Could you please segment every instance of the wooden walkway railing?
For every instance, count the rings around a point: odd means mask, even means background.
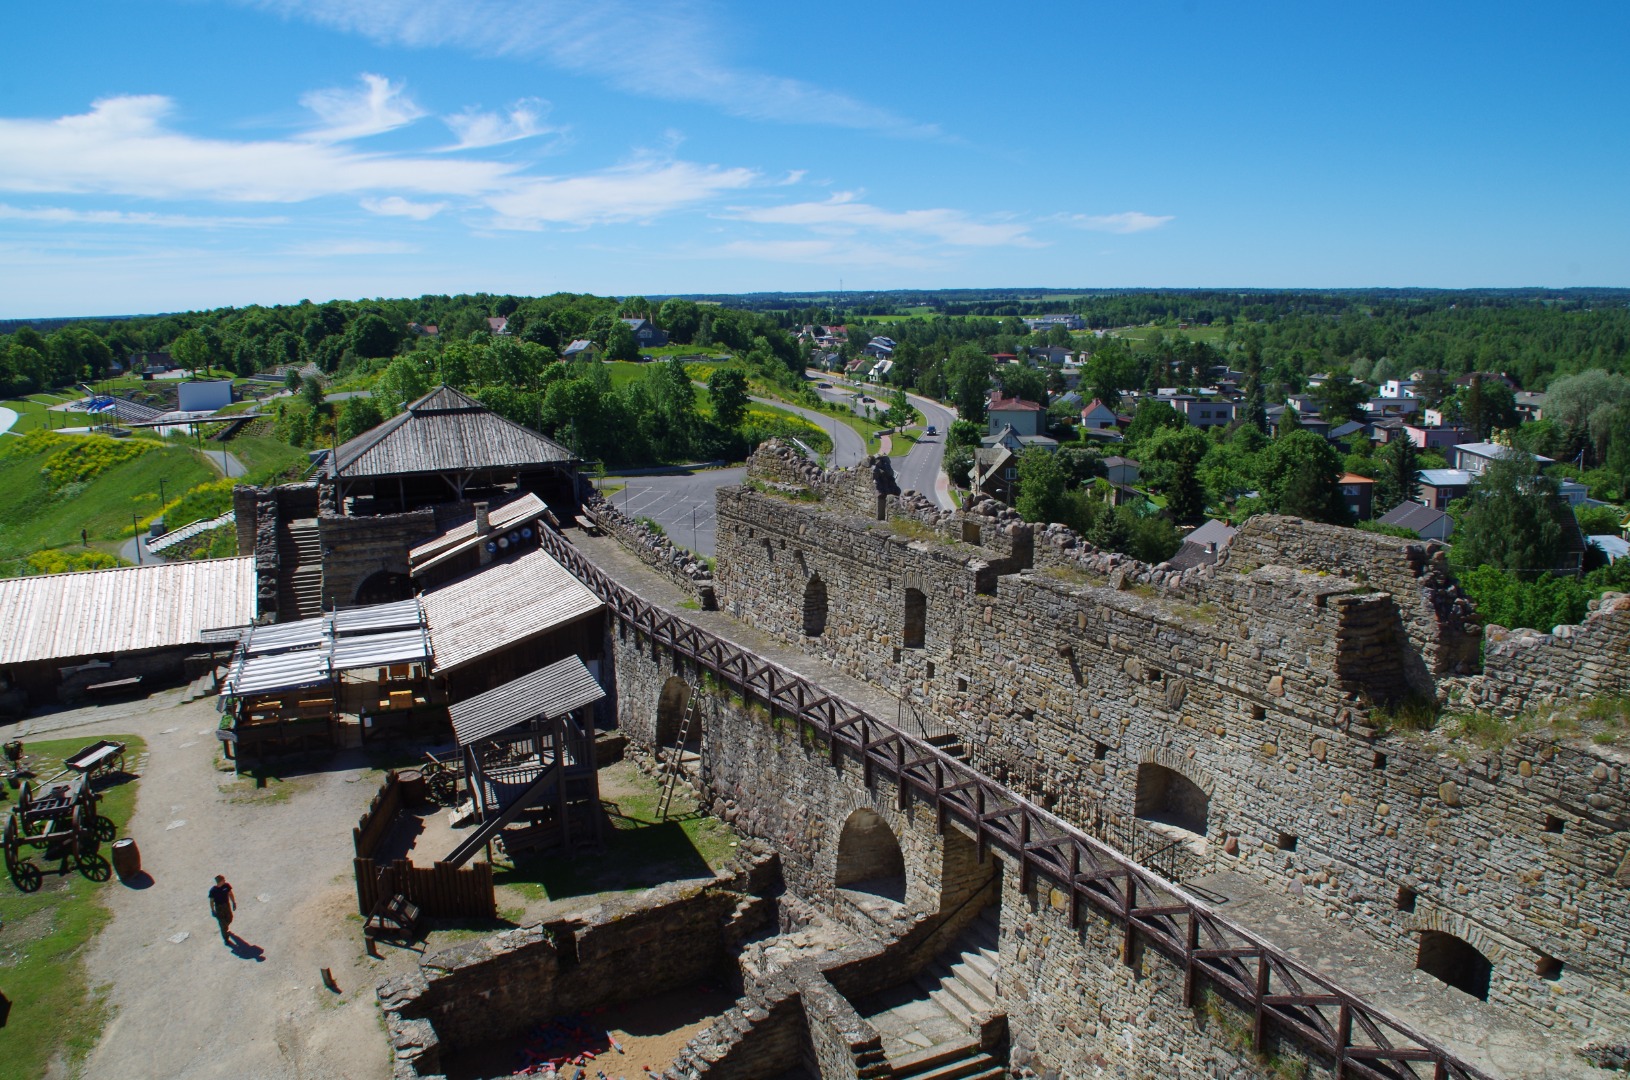
[[[1203,979],[1251,1013],[1253,1046],[1259,1050],[1272,1024],[1334,1062],[1336,1077],[1369,1080],[1494,1080],[1444,1047],[1300,963],[1182,889],[957,760],[790,671],[646,601],[607,576],[558,533],[544,529],[542,547],[605,601],[618,621],[732,684],[743,696],[808,725],[827,745],[833,762],[844,754],[859,762],[868,785],[878,773],[895,782],[902,808],[914,793],[934,807],[941,825],[954,818],[974,832],[982,855],[993,846],[1018,862],[1023,891],[1039,876],[1069,895],[1069,923],[1078,925],[1084,908],[1094,909],[1123,928],[1122,962],[1134,964],[1139,940],[1172,959],[1184,971],[1184,1005],[1193,1008]]]

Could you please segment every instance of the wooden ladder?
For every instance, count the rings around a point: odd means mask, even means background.
[[[679,779],[683,772],[683,761],[684,749],[699,710],[699,696],[695,687],[691,686],[685,711],[664,767],[667,773],[658,808],[658,820],[666,820]]]

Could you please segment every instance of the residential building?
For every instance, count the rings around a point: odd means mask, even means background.
[[[1083,426],[1091,430],[1109,430],[1118,428],[1118,418],[1115,412],[1107,406],[1098,398],[1094,398],[1080,413]]]
[[[1029,317],[1022,319],[1032,332],[1049,329],[1055,326],[1062,326],[1068,330],[1075,331],[1086,330],[1085,320],[1079,314],[1053,314]]]
[[[596,358],[599,353],[598,346],[590,339],[575,339],[566,346],[561,353],[562,358],[566,360],[590,360]]]
[[[1372,417],[1410,416],[1418,412],[1422,403],[1413,397],[1399,398],[1390,398],[1380,397],[1370,399],[1362,404],[1361,408]]]
[[[1472,474],[1460,469],[1427,469],[1418,471],[1419,487],[1419,501],[1432,508],[1446,509],[1450,502],[1466,495],[1473,479]]]
[[[1466,439],[1467,429],[1460,425],[1444,426],[1430,426],[1406,422],[1402,429],[1419,449],[1435,450],[1454,447]],[[1427,410],[1429,416],[1434,410]]]
[[[1199,566],[1214,564],[1232,539],[1237,530],[1225,522],[1217,519],[1210,519],[1187,535],[1179,549],[1167,562],[1173,569],[1184,570]]]
[[[1382,383],[1378,391],[1379,397],[1391,399],[1414,398],[1415,381],[1411,379],[1391,379]]]
[[[1542,392],[1517,391],[1514,395],[1515,409],[1520,419],[1524,421],[1537,421],[1543,419],[1543,410],[1546,398],[1546,394]]]
[[[1004,424],[999,430],[982,438],[981,443],[983,448],[1005,447],[1015,454],[1034,446],[1039,446],[1050,451],[1057,451],[1058,441],[1045,435],[1020,434],[1011,424]]]
[[[1373,502],[1374,480],[1355,473],[1346,473],[1338,479],[1338,485],[1343,502],[1352,518],[1359,521],[1369,520],[1373,513]]]
[[[1118,487],[1133,487],[1138,484],[1140,473],[1140,461],[1120,456],[1111,456],[1103,460],[1106,476],[1110,483]]]
[[[1331,442],[1339,442],[1346,443],[1351,440],[1359,438],[1369,438],[1369,426],[1357,421],[1349,421],[1332,427],[1326,434],[1326,439]]]
[[[658,348],[668,344],[668,335],[666,331],[658,328],[647,319],[641,318],[625,318],[620,320],[631,328],[637,345],[640,349],[653,348]]]
[[[490,317],[485,320],[490,333],[496,336],[508,335],[507,322],[507,317],[499,317]]]
[[[862,351],[868,355],[878,359],[890,359],[898,345],[893,340],[885,336],[880,336],[871,339]]]
[[[1513,452],[1511,448],[1500,444],[1489,442],[1460,443],[1454,447],[1456,467],[1474,475],[1480,475],[1492,461],[1502,459]],[[1554,459],[1537,455],[1533,458],[1541,469],[1554,463]]]
[[[1237,406],[1233,403],[1217,398],[1202,397],[1194,394],[1173,393],[1160,395],[1157,399],[1169,405],[1184,416],[1191,425],[1203,428],[1225,426],[1233,421]]]
[[[1380,524],[1399,527],[1409,530],[1422,539],[1433,540],[1447,540],[1453,530],[1454,522],[1445,512],[1413,502],[1405,501],[1378,519]]]
[[[1001,431],[1004,426],[1010,426],[1019,436],[1042,436],[1045,430],[1045,409],[1037,403],[1014,398],[1005,398],[994,390],[990,396],[987,408],[987,434],[994,435]]]
[[[1011,505],[1017,481],[1017,454],[1005,445],[983,446],[974,451],[974,465],[970,476],[972,489]]]

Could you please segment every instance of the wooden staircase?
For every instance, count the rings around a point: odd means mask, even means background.
[[[322,573],[321,546],[315,519],[304,519],[279,525],[277,539],[279,565],[278,618],[281,623],[316,617],[322,614]]]

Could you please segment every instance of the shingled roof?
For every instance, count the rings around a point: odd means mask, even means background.
[[[442,386],[407,406],[405,411],[338,447],[329,475],[356,478],[508,468],[567,463],[575,459],[568,449],[540,434],[497,415],[480,402],[451,387]]]

